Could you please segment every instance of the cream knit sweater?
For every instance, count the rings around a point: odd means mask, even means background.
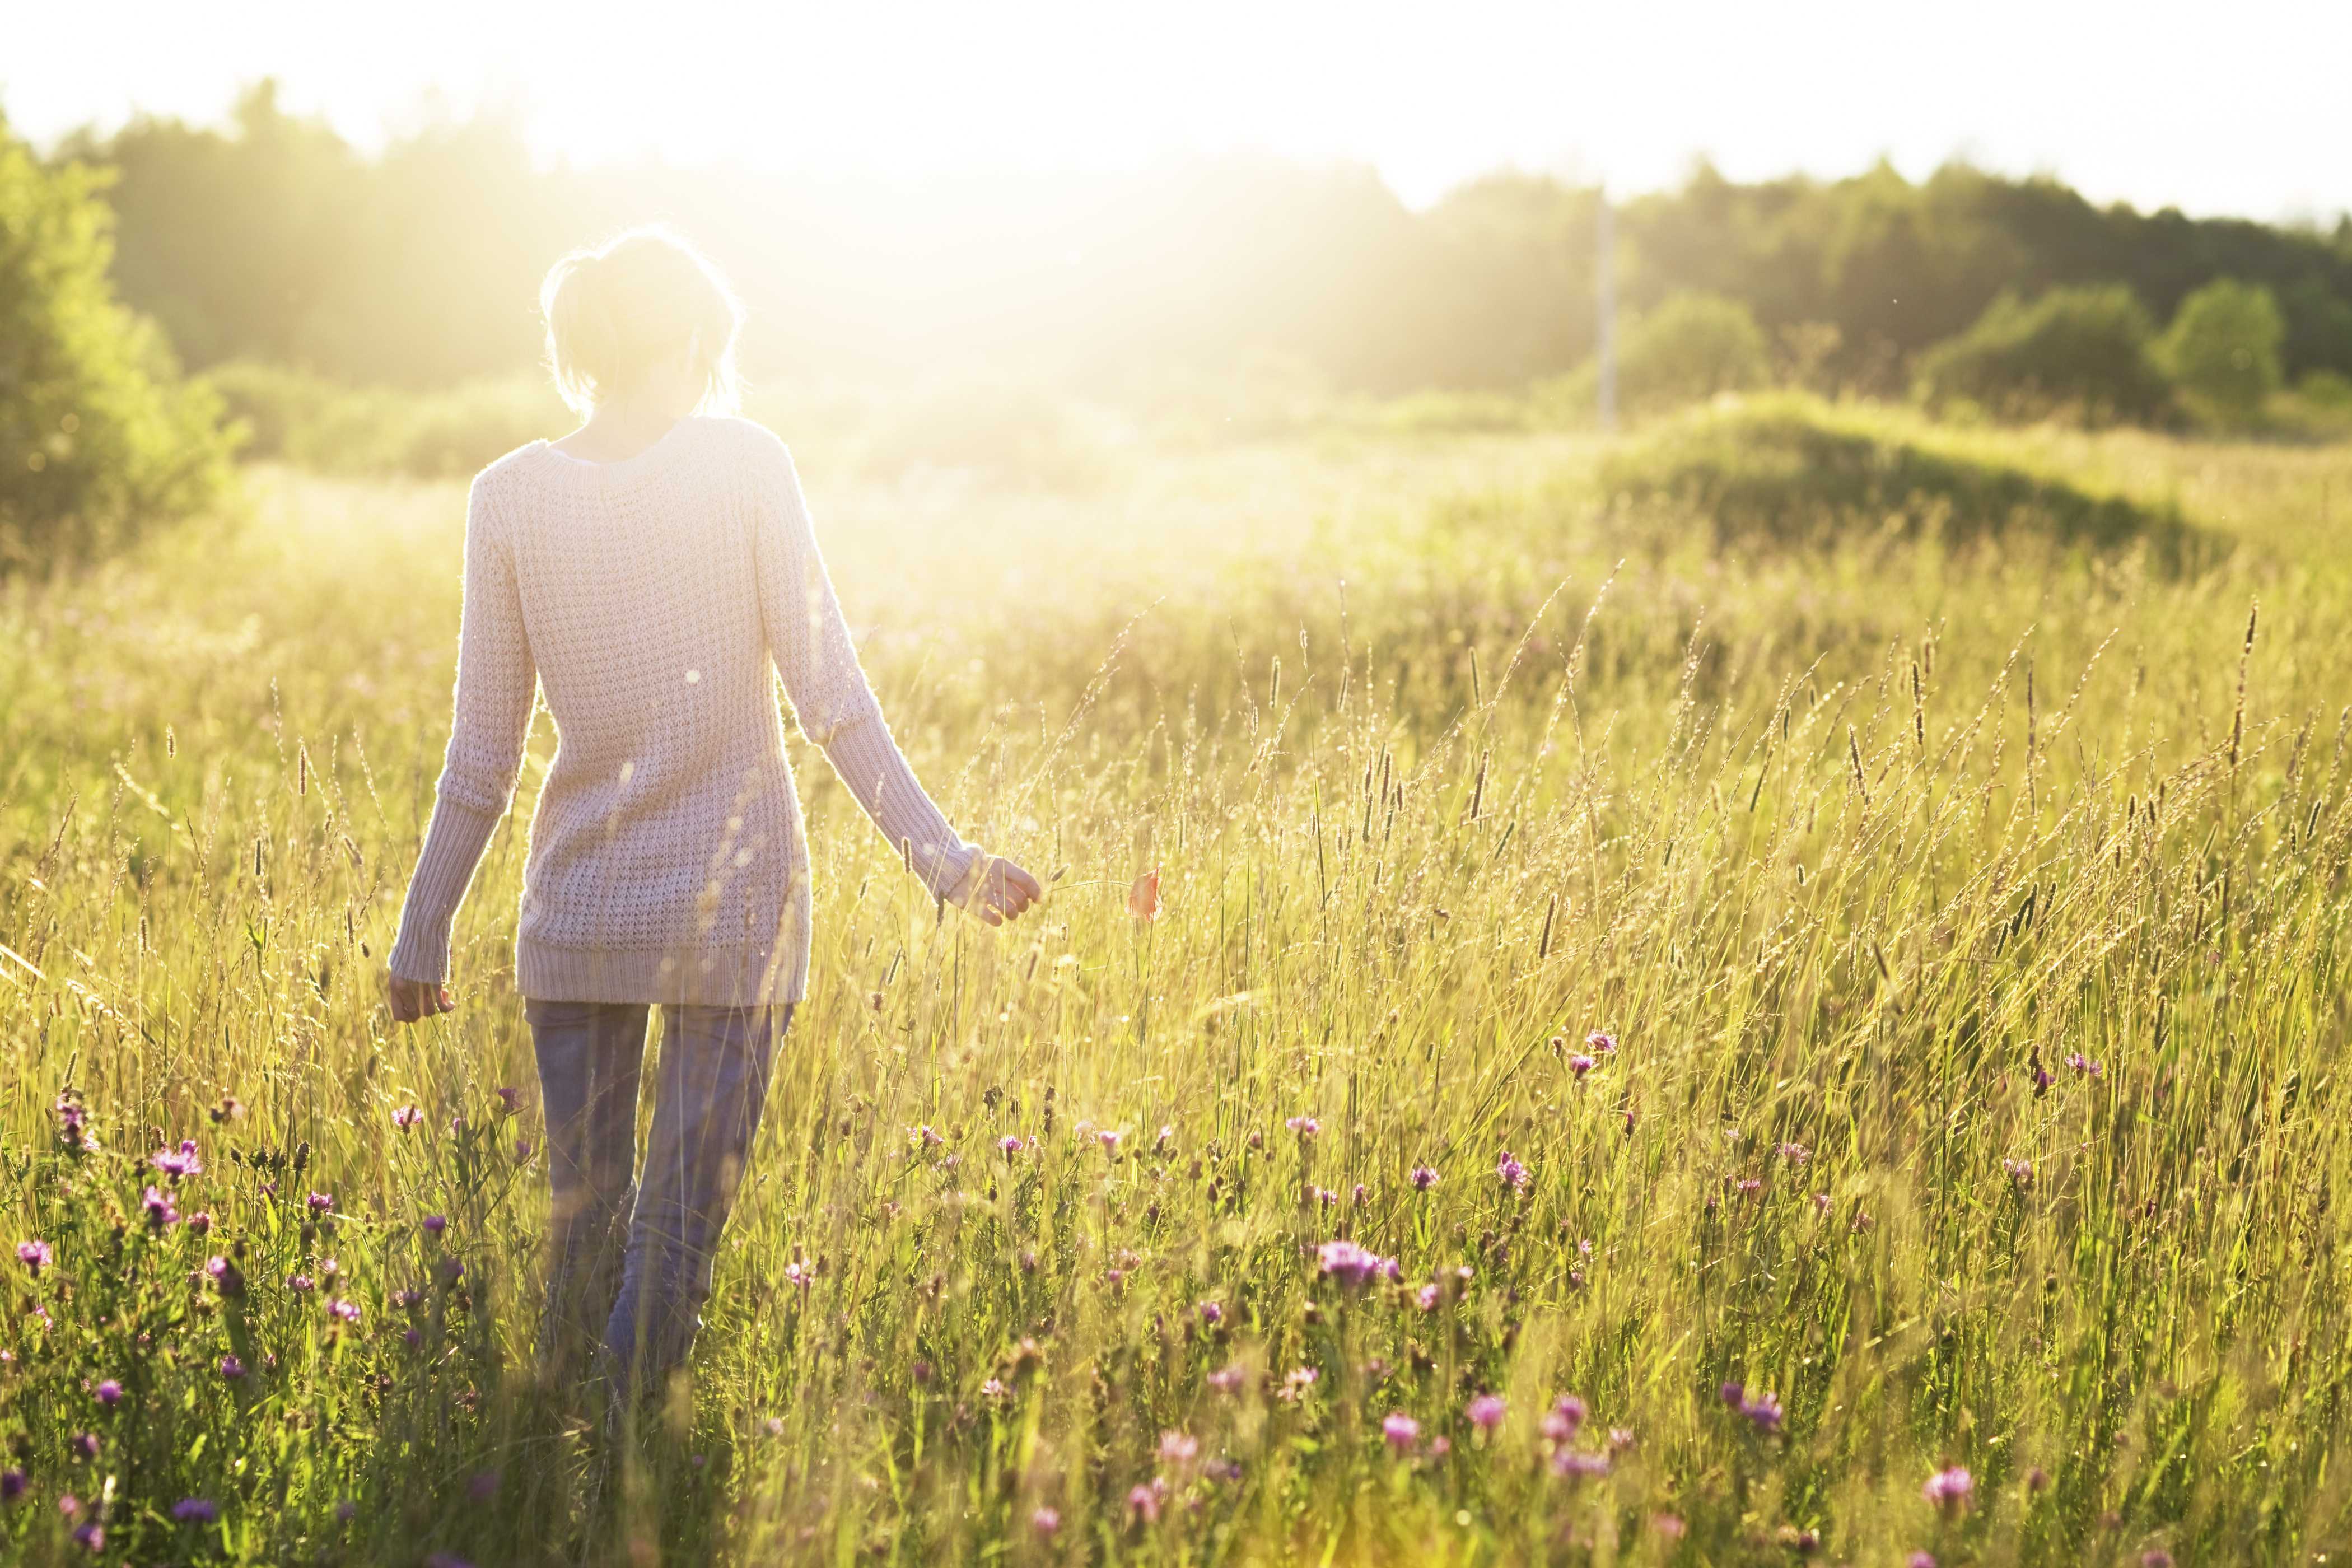
[[[865,677],[816,545],[796,473],[781,441],[742,419],[688,417],[635,458],[588,464],[536,441],[486,468],[469,493],[454,723],[436,803],[388,964],[400,977],[437,983],[448,974],[451,921],[496,825],[509,807],[539,689],[555,722],[559,744],[532,821],[520,907],[517,980],[531,999],[749,1005],[803,997],[810,953],[811,868],[770,668],[779,671],[799,723],[915,873],[940,898],[959,888],[979,851],[953,832],[894,743]]]

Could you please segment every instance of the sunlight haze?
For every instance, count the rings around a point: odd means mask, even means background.
[[[2056,173],[2097,200],[2262,217],[2331,219],[2352,204],[2352,104],[2332,79],[2352,44],[2352,10],[2270,0],[2220,14],[2206,6],[1990,4],[1961,10],[1818,0],[1785,6],[1405,5],[1311,4],[1109,7],[1027,0],[1002,5],[677,6],[653,26],[618,10],[422,3],[392,12],[250,1],[198,9],[138,1],[106,6],[14,6],[0,70],[0,110],[40,142],[88,123],[109,131],[139,111],[217,122],[241,84],[275,75],[290,110],[321,114],[362,146],[442,110],[514,103],[541,154],[586,163],[639,157],[912,172],[1000,162],[1034,168],[1130,166],[1169,151],[1262,148],[1289,156],[1368,163],[1416,206],[1471,176],[1503,166],[1574,174],[1633,191],[1671,185],[1702,155],[1736,178],[1851,174],[1884,154],[1914,179],[1956,155],[2005,174]]]

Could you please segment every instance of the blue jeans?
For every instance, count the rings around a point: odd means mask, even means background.
[[[774,1047],[789,1025],[793,1007],[666,1006],[652,1128],[642,1172],[636,1168],[636,1110],[649,1009],[647,1005],[533,1001],[526,1001],[547,1120],[551,1200],[549,1237],[551,1262],[540,1338],[541,1375],[567,1381],[579,1373],[583,1358],[600,1344],[625,1397],[654,1387],[688,1359],[710,1289],[718,1243],[744,1171],[768,1090]]]

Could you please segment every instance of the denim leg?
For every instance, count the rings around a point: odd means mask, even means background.
[[[700,1321],[698,1312],[710,1292],[717,1247],[745,1167],[766,1098],[775,1042],[788,1026],[793,1009],[788,1005],[767,1008],[666,1006],[653,1126],[630,1226],[624,1279],[604,1336],[631,1391],[647,1390],[686,1362]]]
[[[548,1238],[551,1261],[537,1349],[542,1376],[568,1384],[580,1374],[616,1298],[636,1150],[636,1108],[649,1008],[643,1005],[530,1001],[524,1010],[532,1033],[546,1120],[551,1197]]]

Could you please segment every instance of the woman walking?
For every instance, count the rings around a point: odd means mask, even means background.
[[[716,1247],[758,1127],[774,1049],[805,989],[810,949],[811,867],[770,670],[779,672],[801,728],[931,893],[998,925],[1043,896],[1034,878],[960,838],[912,774],[868,688],[819,553],[791,457],[775,436],[731,413],[740,307],[715,268],[673,234],[648,228],[562,258],[541,296],[556,384],[584,424],[559,442],[535,441],[487,468],[469,492],[455,719],[435,806],[389,961],[392,1016],[403,1024],[454,1006],[447,985],[451,921],[494,826],[509,808],[538,690],[555,721],[559,745],[530,828],[516,959],[548,1121],[551,1262],[541,1343],[543,1371],[567,1379],[598,1342],[625,1399],[685,1364],[710,1286]],[[635,1167],[639,1071],[652,1004],[664,1009],[654,1121],[642,1172]]]

